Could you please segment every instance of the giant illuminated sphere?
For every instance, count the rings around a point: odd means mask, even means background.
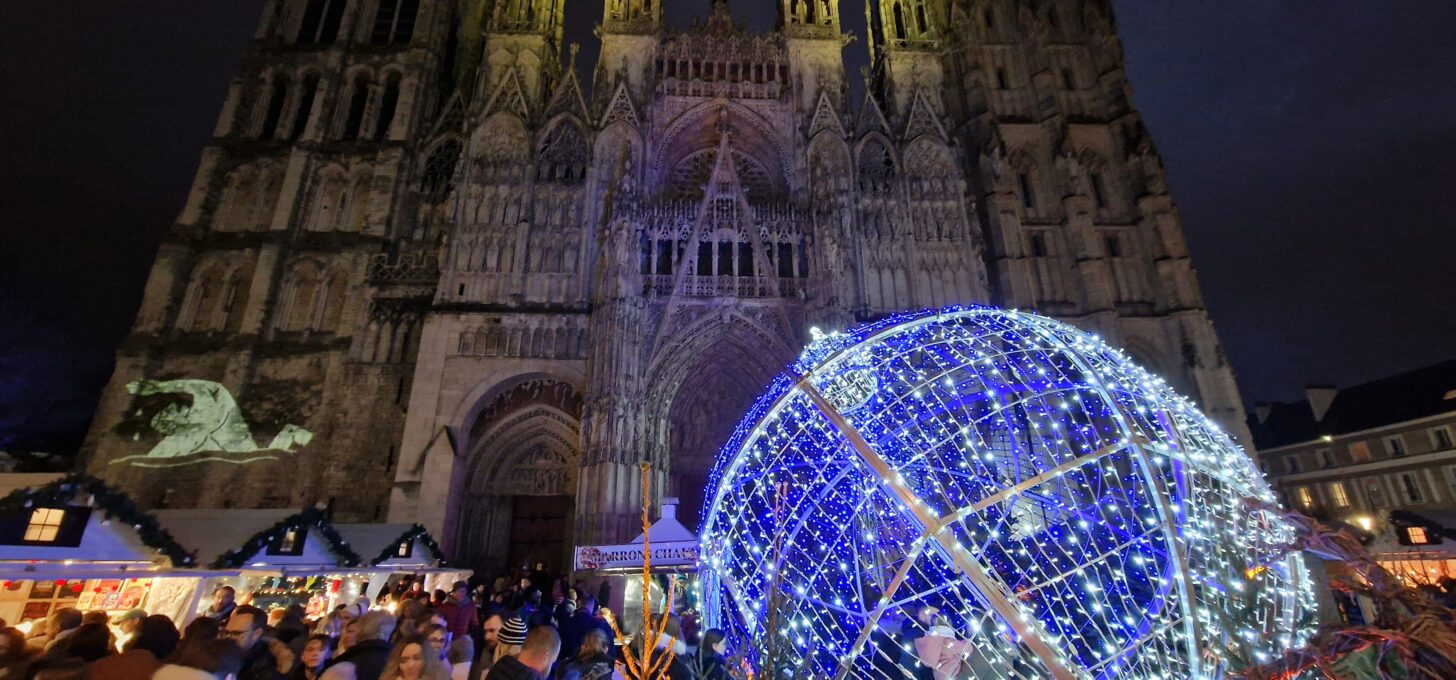
[[[771,648],[796,678],[904,678],[915,663],[936,659],[948,678],[1210,678],[1302,643],[1314,597],[1301,561],[1284,550],[1295,530],[1275,511],[1275,497],[1247,455],[1189,401],[1094,336],[1042,316],[990,308],[959,308],[894,318],[859,330],[817,338],[788,373],[779,376],[734,433],[715,471],[702,533],[705,623],[728,630],[731,645],[759,659]],[[926,605],[940,610],[931,636],[917,643],[901,633]]]

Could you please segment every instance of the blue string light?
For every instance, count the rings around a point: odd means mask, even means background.
[[[1249,510],[1249,501],[1277,502],[1247,455],[1193,405],[1095,336],[1038,315],[984,307],[961,307],[896,316],[849,332],[819,333],[788,373],[778,376],[735,431],[711,478],[712,502],[703,527],[705,617],[743,647],[774,634],[806,677],[899,678],[926,653],[902,635],[902,619],[931,605],[942,670],[982,677],[1216,677],[1232,664],[1264,660],[1304,641],[1309,633],[1300,624],[1315,605],[1300,558],[1283,554],[1295,530],[1273,513]],[[765,630],[770,609],[776,609],[776,630]]]

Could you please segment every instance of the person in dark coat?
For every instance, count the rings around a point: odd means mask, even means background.
[[[230,586],[221,586],[214,591],[213,598],[213,604],[206,610],[205,615],[221,625],[227,621],[236,607],[235,600],[235,589]]]
[[[235,643],[245,652],[242,667],[237,680],[283,680],[290,671],[297,657],[285,645],[264,635],[268,616],[260,609],[247,604],[235,608],[226,625],[218,635]]]
[[[560,652],[560,639],[554,628],[547,626],[540,626],[529,631],[520,652],[515,655],[503,657],[497,661],[484,680],[546,680]]]
[[[560,625],[559,632],[562,642],[561,657],[566,658],[575,658],[585,636],[590,630],[601,630],[608,641],[609,654],[612,648],[615,632],[608,623],[597,616],[597,604],[595,598],[587,597],[570,617],[566,618]]]
[[[391,646],[388,641],[395,629],[395,620],[393,616],[384,611],[371,611],[356,620],[357,642],[335,658],[329,665],[323,676],[323,680],[332,680],[332,677],[348,677],[357,680],[379,680],[390,654]],[[353,674],[348,674],[342,669],[336,674],[334,668],[346,665],[352,666]]]
[[[614,670],[614,660],[608,653],[610,646],[609,638],[600,631],[594,629],[587,632],[582,641],[579,652],[571,657],[563,657],[571,659],[561,667],[561,680],[610,680]]]
[[[132,680],[136,678],[149,678],[163,665],[161,660],[170,657],[177,648],[180,635],[168,617],[161,615],[145,616],[136,628],[135,636],[126,642],[124,652],[95,661],[89,669],[89,680]]]
[[[696,680],[730,680],[725,654],[727,649],[726,633],[720,629],[710,629],[704,633],[699,646],[691,658],[690,666]]]

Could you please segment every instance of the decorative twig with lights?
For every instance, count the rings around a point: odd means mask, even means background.
[[[1251,504],[1251,511],[1282,515],[1286,521],[1299,527],[1298,537],[1287,546],[1287,552],[1304,551],[1344,565],[1350,573],[1331,572],[1330,579],[1334,589],[1369,597],[1376,608],[1374,625],[1349,627],[1330,626],[1321,629],[1304,645],[1268,662],[1240,669],[1238,675],[1249,680],[1288,680],[1313,671],[1333,680],[1362,680],[1366,678],[1456,678],[1456,633],[1449,622],[1456,618],[1456,612],[1433,600],[1429,595],[1407,585],[1377,562],[1357,537],[1347,529],[1329,526],[1313,518],[1266,504]],[[1267,570],[1261,565],[1250,568],[1251,579]]]
[[[658,617],[651,616],[651,591],[652,587],[650,533],[650,481],[651,463],[644,462],[639,465],[641,473],[641,522],[643,531],[641,584],[642,592],[642,629],[638,636],[641,645],[640,656],[628,643],[629,639],[620,628],[615,617],[606,609],[607,618],[622,649],[623,659],[630,677],[636,680],[664,680],[675,655],[669,646],[660,657],[657,648],[663,637],[673,603],[673,588],[667,588],[664,612]]]

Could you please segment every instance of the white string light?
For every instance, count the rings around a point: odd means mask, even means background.
[[[1244,452],[1189,402],[1098,338],[1061,323],[1028,313],[975,307],[899,316],[850,333],[818,333],[791,371],[777,379],[737,429],[712,477],[712,503],[704,525],[705,616],[740,645],[765,634],[765,603],[775,587],[783,599],[781,629],[805,677],[903,678],[916,659],[913,645],[901,639],[900,618],[928,605],[940,609],[972,677],[1217,677],[1249,649],[1262,658],[1303,643],[1314,597],[1300,558],[1282,553],[1294,530],[1274,514],[1247,510],[1246,499],[1274,502],[1274,495]]]

